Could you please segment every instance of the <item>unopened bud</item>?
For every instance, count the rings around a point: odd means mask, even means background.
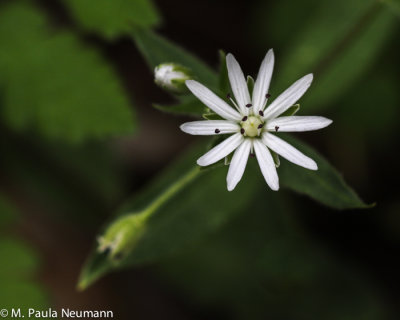
[[[190,70],[184,67],[174,63],[164,63],[157,66],[154,71],[155,77],[155,83],[162,88],[169,91],[176,93],[182,93],[188,90],[187,89],[185,83],[186,80],[192,79],[192,76]]]

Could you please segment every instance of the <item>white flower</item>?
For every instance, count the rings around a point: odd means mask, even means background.
[[[191,79],[191,74],[190,70],[182,66],[172,63],[164,63],[157,66],[154,71],[155,83],[161,87],[170,91],[179,93],[186,90],[185,83],[186,80]]]
[[[236,102],[230,98],[236,110],[203,85],[193,80],[186,81],[186,85],[196,97],[217,114],[227,120],[208,120],[188,122],[180,126],[181,130],[192,135],[211,135],[232,134],[227,139],[210,150],[196,161],[199,166],[208,166],[224,158],[235,150],[230,165],[227,177],[227,187],[229,191],[233,190],[242,177],[250,154],[254,152],[265,180],[272,190],[279,190],[279,181],[276,168],[270,149],[290,161],[298,165],[311,170],[318,170],[316,162],[305,155],[277,136],[276,132],[293,132],[317,130],[325,127],[333,122],[329,119],[317,116],[279,116],[296,103],[308,89],[313,79],[313,75],[309,74],[298,80],[280,95],[266,108],[267,101],[270,96],[268,92],[274,65],[274,54],[272,48],[266,55],[261,65],[251,96],[243,73],[238,63],[232,54],[228,54],[226,58],[229,80]]]

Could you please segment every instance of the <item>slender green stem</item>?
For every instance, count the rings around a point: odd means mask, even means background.
[[[146,219],[152,215],[152,214],[175,194],[181,190],[197,176],[201,172],[200,167],[197,166],[191,170],[174,183],[160,195],[141,213]]]

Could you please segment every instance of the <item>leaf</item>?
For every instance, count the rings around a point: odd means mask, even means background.
[[[37,140],[34,135],[28,137],[1,130],[0,135],[0,153],[2,157],[2,162],[7,169],[8,176],[26,193],[37,200],[47,204],[55,214],[75,223],[92,225],[103,220],[121,197],[124,178],[109,144],[98,142],[87,143],[78,146],[65,143]],[[29,153],[29,162],[25,157]]]
[[[181,98],[181,102],[177,104],[172,105],[164,106],[157,104],[152,105],[158,110],[168,113],[179,115],[188,115],[201,116],[207,109],[199,100],[194,97],[190,97],[188,98]]]
[[[400,15],[400,1],[398,0],[381,0],[383,4],[385,4],[392,12],[398,16],[399,19]]]
[[[174,43],[149,30],[143,29],[137,29],[132,34],[133,38],[138,48],[146,60],[149,66],[153,70],[158,65],[162,63],[177,63],[192,70],[195,78],[196,79],[209,87],[213,88],[214,90],[218,90],[218,78],[216,74],[212,69],[199,59]]]
[[[344,319],[385,319],[386,310],[383,296],[375,290],[374,282],[358,269],[339,259],[320,243],[317,245],[304,234],[301,221],[297,221],[301,215],[292,199],[281,193],[266,198],[261,189],[254,196],[266,201],[254,201],[250,204],[246,213],[233,218],[230,222],[198,246],[162,260],[153,268],[164,283],[175,288],[177,296],[184,296],[186,301],[196,309],[209,310],[208,317],[229,318],[234,315],[233,319],[296,319],[300,320],[327,319],[331,320]]]
[[[293,190],[299,193],[307,195],[319,202],[332,208],[339,209],[364,208],[368,208],[372,206],[364,203],[358,196],[345,182],[340,174],[320,155],[310,147],[292,137],[285,136],[284,139],[308,156],[315,160],[318,166],[318,170],[314,171],[302,168],[287,161],[282,161],[278,172],[280,177],[281,185],[285,187]]]
[[[73,17],[76,19],[80,26],[89,31],[98,33],[107,38],[112,39],[120,36],[129,34],[133,27],[154,27],[160,23],[160,18],[159,14],[151,0],[87,0],[83,1],[79,0],[63,0],[64,5],[69,9]]]
[[[135,126],[133,114],[126,95],[123,91],[113,71],[94,50],[81,44],[72,33],[64,32],[50,32],[47,22],[42,14],[33,7],[23,3],[15,2],[1,7],[0,16],[0,40],[4,48],[0,53],[0,87],[4,104],[2,112],[9,126],[20,131],[34,128],[47,138],[58,139],[70,142],[79,142],[93,138],[132,133]],[[15,21],[21,21],[16,29]]]
[[[158,179],[150,185],[119,212],[119,216],[106,227],[100,238],[100,251],[94,250],[82,272],[79,283],[79,288],[84,289],[104,274],[118,268],[152,262],[199,241],[218,228],[233,216],[245,209],[247,205],[253,198],[253,192],[260,187],[261,179],[254,179],[254,171],[249,169],[246,173],[246,177],[239,187],[233,192],[226,191],[226,170],[216,169],[205,170],[192,169],[196,159],[205,147],[196,147],[173,165]]]
[[[259,26],[267,32],[274,29],[274,36],[281,47],[287,44],[281,55],[278,49],[278,71],[272,82],[274,96],[286,88],[293,82],[308,73],[315,73],[314,82],[302,101],[302,105],[311,111],[335,106],[335,102],[360,79],[378,58],[383,47],[391,38],[394,33],[396,25],[396,18],[377,0],[356,0],[352,1],[342,0],[336,1],[334,6],[329,2],[310,0],[298,3],[288,0],[275,2],[271,10],[280,13],[266,20],[267,25]],[[281,16],[287,11],[286,26],[282,27]],[[289,14],[297,15],[299,11],[299,16],[294,17]]]
[[[2,234],[0,238],[0,254],[1,258],[0,271],[0,280],[1,286],[0,295],[1,307],[6,309],[13,308],[19,308],[23,309],[28,308],[43,309],[48,307],[47,295],[42,287],[38,284],[32,278],[37,276],[39,264],[39,260],[35,252],[22,241],[14,236],[8,235],[10,228],[7,226],[7,235]],[[0,218],[1,222],[0,227],[1,232],[5,227],[3,219],[7,211],[8,216],[17,215],[17,210],[0,195]],[[6,220],[9,223],[11,219]]]
[[[397,24],[396,17],[382,7],[372,9],[377,11],[371,22],[365,26],[363,30],[356,39],[352,40],[347,49],[339,57],[333,57],[327,64],[327,66],[321,66],[321,76],[316,74],[317,80],[312,88],[313,93],[306,96],[303,103],[313,109],[321,108],[325,106],[333,106],[338,99],[352,87],[371,67],[378,58],[379,54],[386,43],[391,39]]]

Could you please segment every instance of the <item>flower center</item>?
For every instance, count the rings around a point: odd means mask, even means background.
[[[255,137],[260,135],[262,127],[263,127],[264,123],[258,116],[247,116],[249,117],[244,117],[241,123],[242,131],[241,129],[242,134],[247,136],[250,137]]]

